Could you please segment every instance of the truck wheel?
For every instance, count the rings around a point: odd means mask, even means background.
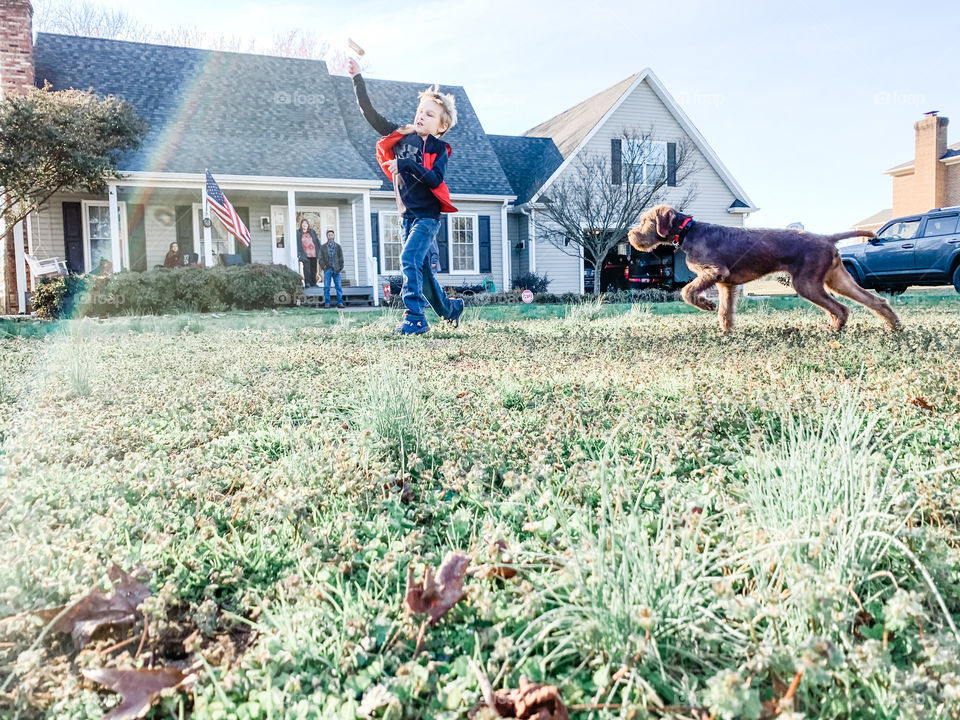
[[[960,264],[955,268],[953,275],[952,281],[956,291],[960,294]]]
[[[907,289],[907,285],[900,284],[883,287],[878,289],[879,291],[893,296],[899,295],[904,293]]]
[[[857,284],[861,287],[865,287],[864,282],[858,270],[853,265],[848,263],[844,263],[843,266],[848,272]]]

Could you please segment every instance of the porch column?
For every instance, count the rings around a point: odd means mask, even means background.
[[[25,294],[27,290],[25,261],[24,250],[24,239],[23,222],[19,222],[14,228],[15,260],[18,312],[20,314],[24,314],[26,310]]]
[[[360,257],[358,253],[358,242],[357,235],[358,231],[356,219],[356,205],[357,201],[355,198],[351,203],[352,225],[353,244],[354,266],[354,285],[360,285],[359,277]]]
[[[373,257],[372,230],[371,222],[370,197],[370,193],[367,189],[363,195],[363,211],[364,213],[363,224],[365,231],[364,252],[366,257],[367,277],[367,281],[372,287],[374,306],[379,306],[379,296],[380,290],[377,269],[377,259]]]
[[[529,231],[528,235],[530,239],[529,258],[529,272],[533,273],[536,272],[536,233],[535,210],[530,210]]]
[[[123,269],[123,254],[120,237],[120,216],[116,184],[110,184],[108,193],[109,201],[110,226],[112,259],[112,272],[118,272]]]
[[[201,226],[203,235],[204,253],[203,262],[204,266],[209,268],[213,266],[212,240],[212,231],[207,221],[210,220],[208,203],[205,188],[202,191],[202,217]]]
[[[501,209],[501,239],[502,273],[503,280],[502,289],[504,293],[510,290],[510,262],[512,258],[508,235],[508,229],[507,218],[508,220],[507,207],[508,201],[504,199]]]
[[[299,263],[297,253],[297,233],[295,190],[287,190],[287,227],[289,228],[286,233],[288,240],[287,244],[288,252],[288,267],[299,273]]]

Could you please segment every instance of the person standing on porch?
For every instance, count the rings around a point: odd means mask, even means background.
[[[335,232],[331,229],[326,232],[326,243],[321,249],[319,255],[319,267],[323,274],[324,300],[324,308],[330,308],[330,290],[331,280],[335,283],[338,308],[344,308],[341,278],[344,262],[342,248],[335,240]]]
[[[308,219],[303,219],[297,232],[297,243],[298,257],[303,267],[304,282],[306,287],[317,287],[317,254],[319,246],[319,240],[315,231],[310,228]]]

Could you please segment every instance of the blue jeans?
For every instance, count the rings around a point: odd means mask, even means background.
[[[334,273],[332,269],[327,269],[323,271],[324,293],[324,300],[325,304],[330,304],[330,287],[331,279],[333,280],[335,285],[338,304],[343,304],[342,296],[341,275],[343,273]]]
[[[413,218],[403,217],[403,224],[405,242],[401,255],[401,268],[403,279],[401,295],[407,318],[413,321],[421,321],[426,322],[425,309],[428,303],[441,318],[449,318],[451,311],[451,304],[436,279],[429,265],[428,250],[440,226],[440,221],[428,218]]]

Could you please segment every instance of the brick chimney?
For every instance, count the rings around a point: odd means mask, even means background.
[[[33,9],[29,0],[0,0],[0,97],[26,94],[34,84],[33,40],[32,25]],[[0,235],[0,268],[0,312],[10,314],[19,312],[17,254],[13,228],[9,228],[5,235]]]
[[[946,206],[946,167],[939,161],[946,151],[948,118],[939,116],[934,110],[914,125],[916,136],[914,170],[914,190],[918,213],[932,208]]]
[[[34,84],[33,44],[32,23],[33,9],[29,0],[0,0],[0,94],[5,95],[13,93],[20,94],[27,92]]]

